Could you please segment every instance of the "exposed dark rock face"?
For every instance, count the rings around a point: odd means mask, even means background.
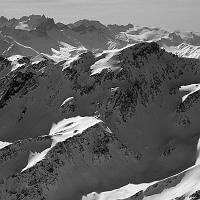
[[[45,21],[40,24],[37,28],[39,30],[46,30],[44,31],[49,30],[53,28],[57,26],[56,25],[53,18],[47,18]]]
[[[115,32],[116,33],[125,32],[131,28],[135,27],[131,24],[123,25],[111,24],[107,26],[109,27],[108,28]]]
[[[11,80],[7,83],[8,84],[3,86],[9,88],[3,94],[0,101],[0,108],[3,108],[6,104],[9,99],[13,96],[17,94],[24,95],[29,92],[34,88],[37,87],[37,84],[35,80],[34,79],[34,74],[31,72],[25,73],[19,72],[12,77],[10,77]]]
[[[195,193],[190,196],[190,199],[192,200],[196,200],[200,199],[200,191],[196,191]]]

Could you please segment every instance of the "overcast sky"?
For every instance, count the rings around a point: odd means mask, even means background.
[[[200,31],[200,0],[0,0],[0,14],[9,18],[14,17],[18,18],[24,15],[37,14],[43,14],[43,13],[49,17],[53,17],[57,22],[60,21],[65,23],[69,23],[81,19],[93,19],[98,20],[106,24],[113,23],[124,24],[131,23],[139,25],[154,26],[158,26],[170,29],[171,30],[178,29],[192,31]]]

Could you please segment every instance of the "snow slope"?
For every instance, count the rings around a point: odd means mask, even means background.
[[[198,143],[197,150],[198,154],[197,156],[197,160],[195,164],[195,165],[184,171],[171,177],[167,178],[163,180],[157,181],[153,183],[134,185],[130,184],[120,189],[100,194],[93,193],[93,198],[92,196],[90,199],[91,194],[87,197],[83,197],[83,199],[87,199],[88,200],[93,199],[93,200],[97,199],[106,200],[115,200],[119,199],[128,200],[136,199],[153,200],[158,200],[162,199],[167,200],[179,199],[188,200],[195,199],[199,199],[199,167],[200,169],[199,162],[199,145]]]
[[[194,84],[186,86],[181,86],[180,89],[181,92],[187,92],[187,94],[182,97],[182,102],[184,102],[190,95],[195,93],[196,92],[200,90],[200,85],[198,84]]]
[[[22,172],[32,167],[44,159],[47,154],[52,148],[56,146],[57,143],[62,142],[75,135],[80,134],[85,130],[102,121],[92,117],[83,117],[77,116],[77,117],[65,119],[55,124],[54,123],[50,131],[49,135],[51,135],[52,142],[51,147],[46,149],[40,153],[35,152],[33,153],[31,152],[28,159],[28,163],[26,167],[23,170],[22,168]]]
[[[200,46],[196,46],[187,44],[182,43],[184,44],[180,44],[175,50],[174,53],[180,56],[184,57],[193,58],[200,59]]]

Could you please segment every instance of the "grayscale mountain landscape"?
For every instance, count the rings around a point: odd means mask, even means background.
[[[140,26],[133,23],[122,24],[105,24],[100,21],[85,19],[70,23],[62,23],[45,15],[37,15],[33,14],[17,18],[0,17],[0,200],[196,200],[200,199],[200,33],[195,31],[168,30],[167,28]]]

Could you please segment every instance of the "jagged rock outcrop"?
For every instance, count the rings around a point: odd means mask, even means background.
[[[2,16],[0,18],[0,27],[2,27],[6,25],[8,21],[8,19],[6,17]]]
[[[40,25],[36,27],[36,32],[41,34],[41,35],[45,34],[43,35],[47,35],[47,31],[53,29],[53,28],[57,28],[56,24],[55,23],[53,18],[47,18],[47,19],[43,21]]]

